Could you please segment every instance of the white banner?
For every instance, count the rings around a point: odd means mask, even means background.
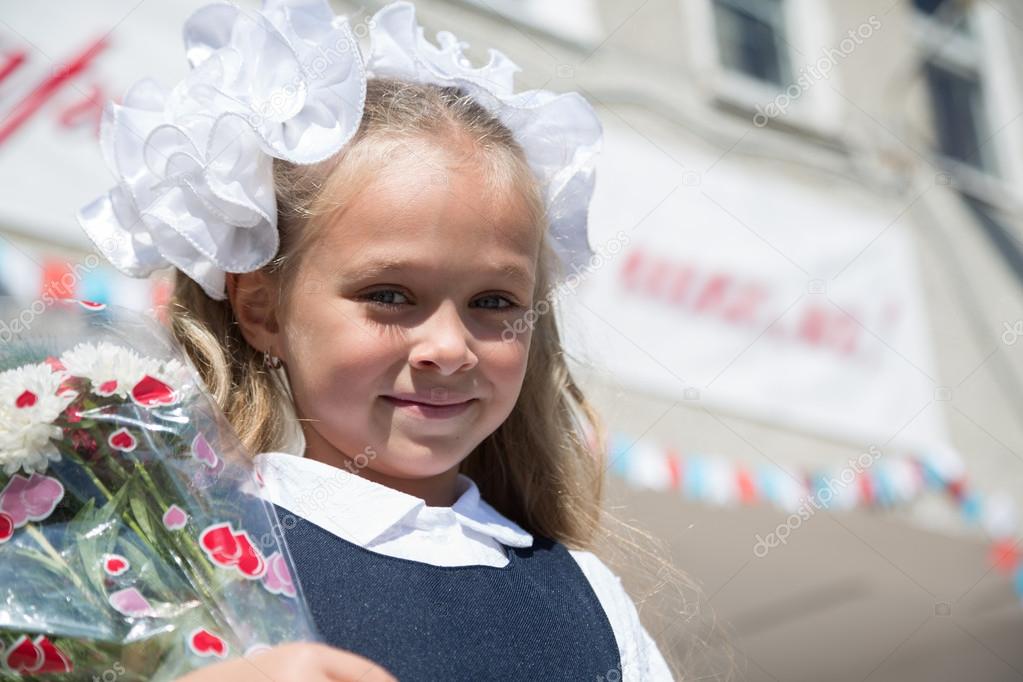
[[[92,245],[75,220],[76,210],[110,188],[117,182],[104,163],[98,141],[100,115],[106,100],[120,100],[130,85],[149,76],[168,89],[189,72],[180,29],[186,17],[208,0],[183,0],[179,2],[138,2],[134,0],[104,0],[86,3],[41,0],[29,3],[5,3],[0,12],[0,229],[43,241],[91,251]]]
[[[714,405],[801,430],[852,442],[939,448],[949,440],[941,417],[942,388],[938,387],[911,241],[898,219],[905,206],[850,192],[851,182],[830,180],[789,166],[754,165],[737,153],[718,160],[697,150],[661,147],[623,126],[607,125],[605,154],[597,174],[597,195],[591,210],[591,244],[604,255],[582,279],[577,295],[565,296],[567,337],[573,350],[615,376],[616,383],[672,399]]]

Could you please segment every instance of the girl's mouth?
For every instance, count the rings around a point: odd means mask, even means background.
[[[477,399],[472,399],[458,403],[443,405],[436,405],[401,399],[384,395],[384,399],[407,414],[428,419],[444,419],[457,416],[468,410]]]

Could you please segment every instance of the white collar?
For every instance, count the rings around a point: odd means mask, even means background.
[[[533,545],[533,536],[505,517],[483,500],[474,481],[462,473],[458,474],[458,500],[450,507],[427,506],[424,500],[322,462],[281,452],[269,452],[256,455],[255,464],[262,480],[262,497],[337,535],[365,547],[394,526],[428,529],[443,525],[458,524],[488,536],[507,546],[528,547]]]

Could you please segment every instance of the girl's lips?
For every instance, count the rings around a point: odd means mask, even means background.
[[[411,415],[428,419],[444,419],[457,416],[469,409],[476,399],[472,399],[459,403],[447,405],[434,405],[401,399],[386,395],[382,397],[396,407]]]

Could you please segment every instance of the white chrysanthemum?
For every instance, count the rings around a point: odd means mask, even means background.
[[[77,396],[74,391],[66,390],[58,396],[57,392],[67,375],[63,372],[55,371],[47,364],[41,363],[20,367],[0,373],[0,466],[8,476],[22,468],[27,473],[44,471],[51,460],[60,460],[60,454],[52,440],[62,438],[62,429],[53,423]]]
[[[186,394],[195,386],[196,380],[190,367],[174,358],[166,362],[155,376],[177,390],[180,399]]]
[[[92,392],[102,396],[116,396],[122,399],[127,399],[132,388],[147,374],[157,376],[160,370],[160,362],[154,359],[141,356],[134,351],[105,341],[95,344],[82,342],[61,356],[61,361],[69,374],[88,379],[92,385]]]
[[[88,379],[92,385],[92,392],[101,396],[115,396],[127,400],[133,387],[147,375],[157,378],[176,389],[194,382],[189,368],[174,357],[164,363],[158,360],[140,355],[134,351],[105,341],[96,344],[82,342],[61,356],[61,361],[69,374]]]

